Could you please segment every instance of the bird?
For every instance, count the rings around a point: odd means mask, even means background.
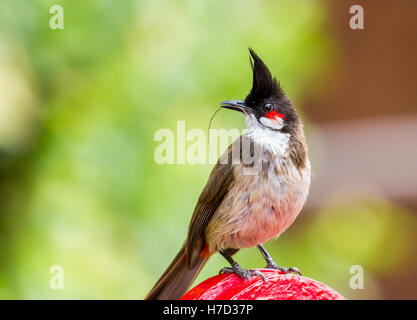
[[[308,148],[301,119],[292,103],[286,95],[281,85],[253,49],[249,48],[249,58],[252,71],[252,88],[244,100],[229,100],[221,103],[220,107],[240,112],[244,117],[246,128],[241,136],[237,138],[219,158],[214,166],[206,184],[200,195],[191,218],[185,242],[174,259],[145,298],[147,300],[179,300],[186,292],[211,255],[219,252],[231,266],[222,268],[219,273],[234,273],[243,280],[258,276],[266,280],[260,269],[245,269],[233,259],[233,255],[241,249],[257,246],[266,262],[266,268],[301,274],[297,267],[287,268],[278,266],[262,244],[280,236],[294,221],[303,207],[309,193],[311,178],[311,167],[308,155]]]

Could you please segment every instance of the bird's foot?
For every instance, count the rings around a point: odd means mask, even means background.
[[[280,267],[275,264],[275,262],[271,261],[269,263],[268,261],[266,268],[268,269],[272,269],[281,271],[285,274],[290,273],[295,273],[301,276],[302,276],[301,272],[300,271],[297,267],[292,267],[288,268],[284,267]]]
[[[220,270],[219,274],[226,273],[233,273],[240,277],[245,279],[250,280],[252,276],[257,276],[261,277],[264,282],[266,282],[266,279],[264,275],[259,270],[255,269],[243,269],[240,265],[236,263],[237,264],[233,264],[231,268],[229,267],[225,267]]]

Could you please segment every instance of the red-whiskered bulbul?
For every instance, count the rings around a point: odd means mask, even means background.
[[[219,251],[230,264],[231,268],[224,268],[219,272],[230,272],[248,280],[252,276],[264,277],[260,271],[255,269],[243,269],[231,256],[240,249],[257,246],[267,263],[266,268],[278,269],[287,272],[299,272],[297,268],[288,268],[278,267],[262,244],[271,239],[277,237],[291,225],[303,207],[310,187],[311,172],[302,122],[292,104],[266,66],[253,50],[249,49],[252,59],[250,59],[253,75],[252,89],[244,101],[233,100],[222,102],[221,107],[238,111],[244,115],[247,128],[244,134],[234,141],[220,158],[214,167],[197,203],[190,223],[186,240],[178,254],[145,299],[179,299],[187,290],[209,257]],[[251,161],[244,159],[247,153]]]

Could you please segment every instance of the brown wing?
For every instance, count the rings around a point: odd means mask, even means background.
[[[204,232],[207,225],[228,191],[233,180],[232,150],[232,146],[237,143],[241,144],[241,136],[231,144],[228,149],[219,159],[214,167],[197,203],[189,226],[188,235],[185,246],[186,252],[189,259],[188,261],[188,265],[191,269],[198,260],[205,245]]]

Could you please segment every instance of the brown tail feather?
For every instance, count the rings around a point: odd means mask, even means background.
[[[188,268],[187,259],[184,245],[177,255],[152,289],[145,298],[145,300],[171,300],[180,299],[186,292],[208,259],[208,257],[200,257],[195,265],[190,269]]]

